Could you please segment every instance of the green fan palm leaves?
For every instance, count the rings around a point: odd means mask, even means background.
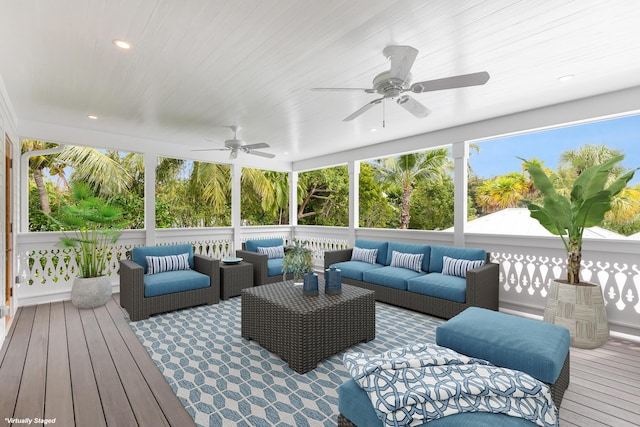
[[[71,188],[71,193],[73,202],[61,207],[61,215],[56,219],[52,218],[65,230],[73,231],[73,235],[65,231],[58,245],[64,248],[73,248],[80,271],[80,276],[86,278],[103,276],[106,270],[111,246],[117,242],[120,236],[120,229],[126,224],[122,224],[122,214],[120,210],[112,206],[106,201],[94,196],[91,189],[87,183],[75,182]]]
[[[521,201],[529,208],[531,217],[535,218],[552,234],[560,236],[568,255],[567,278],[569,283],[575,284],[579,283],[579,278],[583,233],[586,228],[600,225],[608,212],[612,209],[612,201],[625,188],[637,169],[626,172],[611,181],[610,176],[614,173],[618,163],[623,160],[624,155],[617,155],[597,165],[591,166],[583,170],[573,183],[572,189],[569,197],[563,196],[556,191],[551,180],[540,166],[525,159],[521,159],[531,176],[535,186],[543,196],[542,204],[538,204],[525,200]]]
[[[407,229],[410,221],[410,200],[412,192],[417,180],[425,180],[441,182],[444,175],[452,170],[452,163],[449,157],[448,149],[443,148],[422,152],[406,154],[396,157],[392,157],[382,160],[376,168],[376,172],[379,180],[390,186],[395,186],[400,189],[401,193],[400,200],[400,229]]]

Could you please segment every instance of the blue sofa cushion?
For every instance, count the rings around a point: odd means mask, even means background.
[[[210,285],[210,277],[194,270],[181,270],[179,271],[171,271],[158,274],[144,276],[144,297],[151,297],[185,291],[209,287]]]
[[[375,410],[367,394],[353,379],[350,379],[338,387],[338,406],[339,412],[354,424],[359,427],[383,427],[383,423],[381,419],[377,418]],[[419,425],[416,427],[529,427],[536,426],[536,424],[521,418],[517,418],[502,414],[496,414],[480,412],[474,413],[466,413],[451,415],[425,423]]]
[[[415,271],[396,267],[385,266],[383,267],[363,272],[363,281],[378,285],[385,286],[401,290],[407,290],[407,281],[411,279],[426,274],[424,273],[419,273]]]
[[[270,239],[247,240],[245,243],[245,250],[253,252],[258,252],[256,247],[269,247],[285,245],[282,238],[273,238]]]
[[[347,278],[360,281],[363,281],[363,272],[384,267],[379,264],[372,264],[360,261],[346,261],[344,262],[336,263],[331,265],[330,267],[334,266],[341,270],[341,277]]]
[[[461,303],[465,303],[466,299],[466,278],[445,275],[440,273],[430,273],[422,276],[408,280],[407,290],[413,292],[425,295],[457,302]]]
[[[470,356],[488,360],[495,365],[521,371],[547,383],[555,383],[561,371],[569,350],[570,338],[568,329],[553,324],[476,307],[471,307],[436,328],[436,340],[437,344]]]
[[[441,273],[443,266],[443,257],[447,256],[451,258],[473,260],[486,260],[486,252],[484,249],[455,247],[449,247],[433,245],[431,248],[430,262],[428,272],[432,272]]]
[[[282,275],[283,273],[283,266],[284,258],[273,258],[267,260],[267,276],[271,277],[273,276]]]
[[[393,251],[404,253],[415,254],[423,254],[422,269],[423,272],[429,272],[431,248],[429,245],[419,244],[404,243],[394,242],[389,242],[387,254],[387,263],[384,265],[390,265],[392,259],[392,255]]]
[[[356,239],[354,246],[361,248],[370,249],[377,249],[378,251],[376,262],[378,264],[384,265],[388,265],[387,256],[388,242],[384,241],[379,241],[360,239]]]
[[[189,254],[188,260],[190,269],[194,269],[193,252],[193,248],[191,244],[177,244],[177,245],[149,246],[133,247],[131,257],[132,261],[144,268],[144,274],[147,274],[148,270],[146,259],[147,256],[158,256],[179,255],[185,253]]]

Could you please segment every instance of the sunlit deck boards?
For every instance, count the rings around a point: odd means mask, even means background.
[[[5,418],[56,418],[56,426],[188,426],[194,423],[129,327],[117,302],[115,298],[105,307],[90,310],[79,310],[69,303],[54,303],[20,308],[0,353],[0,425],[6,425]],[[594,350],[571,349],[571,382],[565,394],[560,413],[562,427],[616,426],[640,426],[640,344],[611,338],[606,345]]]
[[[107,306],[90,310],[79,310],[67,301],[20,308],[0,353],[0,422],[7,426],[6,418],[56,419],[54,426],[193,426],[194,423],[129,327],[117,302],[112,299]]]

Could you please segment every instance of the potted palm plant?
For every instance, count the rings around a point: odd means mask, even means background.
[[[95,197],[87,184],[83,183],[74,183],[71,188],[72,202],[62,206],[60,215],[54,219],[64,232],[57,246],[64,248],[72,248],[78,268],[77,275],[72,285],[71,300],[74,305],[80,308],[91,308],[103,305],[111,298],[112,290],[111,280],[105,275],[111,247],[120,237],[120,230],[124,225],[121,221],[122,211],[102,199]]]
[[[544,320],[567,327],[570,331],[572,345],[583,348],[595,348],[605,343],[609,335],[609,330],[602,289],[599,285],[580,281],[580,273],[582,254],[583,233],[586,228],[600,225],[611,208],[612,199],[620,193],[634,176],[634,169],[616,178],[611,176],[611,172],[615,165],[623,159],[624,155],[618,155],[600,164],[584,169],[574,181],[569,197],[556,192],[551,180],[537,163],[521,159],[532,178],[535,186],[543,196],[542,205],[523,200],[533,217],[552,234],[560,236],[567,254],[567,280],[555,279],[551,281],[544,312]]]
[[[283,274],[285,277],[288,272],[292,273],[293,277],[294,283],[298,284],[303,283],[304,274],[313,271],[312,253],[311,250],[305,247],[303,243],[295,239],[294,238],[292,245],[288,246],[285,252],[283,263]]]

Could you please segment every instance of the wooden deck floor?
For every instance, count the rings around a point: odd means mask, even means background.
[[[81,426],[194,426],[192,420],[129,327],[118,303],[117,295],[105,307],[80,311],[68,302],[46,304],[19,309],[0,353],[0,425],[10,425],[8,418],[56,419],[54,427]],[[562,427],[616,426],[640,426],[640,344],[611,338],[606,345],[594,350],[571,349],[571,383],[565,395],[560,412]]]

